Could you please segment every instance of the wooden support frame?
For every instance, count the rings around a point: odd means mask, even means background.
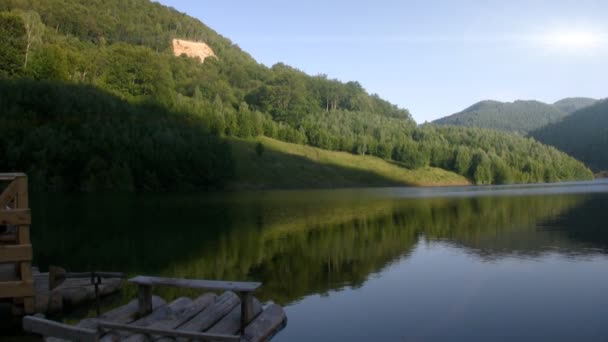
[[[29,314],[34,312],[34,290],[31,266],[32,256],[32,249],[30,238],[31,213],[29,208],[28,187],[28,180],[26,175],[22,173],[13,173],[9,174],[0,174],[0,181],[6,181],[10,182],[0,194],[0,225],[14,227],[14,233],[0,235],[0,264],[9,263],[17,265],[18,279],[6,282],[0,282],[0,292],[3,298],[13,298],[14,308],[15,313],[25,312]],[[22,309],[17,308],[22,305]]]
[[[166,286],[206,290],[234,291],[239,295],[241,302],[241,332],[243,333],[248,323],[252,321],[255,315],[253,296],[254,291],[262,285],[260,282],[237,282],[223,281],[201,280],[155,277],[144,276],[138,276],[128,280],[132,283],[139,285],[138,299],[139,303],[139,315],[144,315],[149,314],[152,310],[152,286]]]

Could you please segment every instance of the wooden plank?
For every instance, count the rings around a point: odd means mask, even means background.
[[[98,338],[97,331],[73,326],[56,322],[33,316],[27,316],[23,318],[23,329],[28,332],[38,334],[43,336],[60,338],[72,341],[85,342],[97,342]]]
[[[179,326],[193,317],[211,304],[215,302],[217,295],[212,293],[207,293],[190,302],[187,306],[180,310],[174,310],[173,314],[165,318],[152,323],[147,327],[149,328],[165,330],[170,330]],[[126,342],[143,342],[151,340],[155,340],[163,337],[159,335],[152,336],[143,334],[134,334],[123,341]]]
[[[31,222],[31,215],[29,209],[12,209],[10,210],[0,210],[0,225],[29,225]]]
[[[154,286],[167,286],[176,287],[218,291],[219,290],[241,292],[253,292],[263,284],[256,282],[238,282],[224,281],[202,280],[172,278],[141,276],[136,276],[128,281],[139,285]]]
[[[176,329],[183,331],[204,331],[208,329],[219,321],[229,313],[236,307],[237,307],[240,301],[238,297],[235,293],[228,291],[217,297],[216,302],[206,308],[190,320]]]
[[[97,318],[88,318],[80,321],[76,326],[91,329],[96,329],[99,320],[116,323],[123,324],[131,323],[137,319],[138,302],[135,298],[127,304],[108,311]],[[152,301],[154,310],[166,305],[165,301],[161,298],[157,296],[153,296]],[[57,341],[46,341],[49,342],[59,342]]]
[[[271,304],[247,326],[243,335],[243,339],[250,342],[266,341],[283,328],[286,323],[286,316],[283,309],[279,305]]]
[[[100,322],[98,327],[114,330],[120,330],[145,334],[152,335],[158,335],[181,338],[200,340],[229,341],[241,341],[239,336],[211,334],[176,330],[157,329],[145,327],[141,327],[130,325],[125,325],[112,323]]]
[[[4,190],[0,195],[0,208],[5,208],[16,196],[17,185],[15,182],[11,182]]]
[[[191,298],[181,297],[167,305],[162,306],[152,312],[152,313],[129,324],[131,325],[141,327],[147,327],[156,322],[172,316],[176,312],[181,310],[192,302]],[[102,342],[107,342],[124,339],[131,335],[131,332],[125,331],[113,331],[99,339]]]
[[[24,261],[32,261],[32,246],[29,244],[26,245],[5,245],[7,246],[0,245],[0,263],[8,263]],[[31,273],[31,268],[29,272]],[[31,274],[29,278],[31,279]]]
[[[33,281],[11,281],[5,282],[0,283],[0,298],[28,297],[34,296],[34,292]]]
[[[232,311],[209,329],[205,332],[211,333],[220,334],[238,334],[241,330],[241,308],[237,305]],[[253,298],[253,314],[254,318],[262,312],[262,306],[260,302],[255,298]]]

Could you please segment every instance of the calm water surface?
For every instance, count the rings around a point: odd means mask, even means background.
[[[86,196],[38,195],[33,201],[32,237],[35,248],[35,262],[44,269],[51,263],[76,271],[99,269],[180,277],[263,281],[260,299],[284,304],[289,320],[287,327],[276,337],[276,341],[467,341],[476,340],[509,341],[608,341],[608,181],[551,185],[444,188],[404,188],[258,192],[204,195]],[[174,297],[180,294],[166,290],[165,297]]]

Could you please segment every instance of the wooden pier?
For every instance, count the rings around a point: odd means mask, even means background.
[[[248,342],[269,340],[286,325],[287,319],[283,309],[274,303],[265,307],[252,295],[262,283],[248,282],[232,282],[151,277],[139,276],[128,280],[139,287],[138,298],[125,305],[105,313],[96,318],[85,319],[74,325],[68,325],[33,316],[26,316],[23,320],[24,330],[44,336],[48,342],[58,342],[66,340],[88,342],[102,342],[125,341],[133,342],[154,341],[164,342],[175,341],[237,341]],[[212,291],[194,299],[181,297],[169,303],[158,297],[152,295],[152,288],[158,286],[168,286]],[[225,291],[218,295],[217,291]]]
[[[23,330],[43,336],[46,341],[112,342],[117,341],[141,342],[146,341],[234,341],[249,342],[269,340],[286,325],[287,321],[283,308],[275,304],[264,306],[252,295],[262,284],[255,282],[236,282],[205,280],[195,280],[138,276],[128,281],[139,287],[138,298],[127,304],[93,318],[84,319],[74,326],[46,319],[43,314],[31,315],[36,312],[45,313],[60,311],[64,305],[73,306],[97,299],[101,296],[118,291],[122,286],[123,274],[102,272],[69,273],[56,267],[48,273],[40,273],[36,268],[32,268],[32,250],[29,227],[31,221],[29,205],[27,175],[19,173],[11,174],[0,174],[0,303],[9,303],[15,316],[28,315],[23,318]],[[152,289],[159,286],[167,286],[210,291],[195,299],[181,297],[169,303],[152,294]]]

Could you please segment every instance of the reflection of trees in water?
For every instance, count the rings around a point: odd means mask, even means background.
[[[65,206],[82,214],[68,227],[63,217],[51,215],[51,211],[39,210],[39,221],[34,238],[37,263],[41,264],[56,263],[75,270],[104,269],[187,277],[223,279],[256,279],[265,281],[261,296],[283,303],[291,302],[309,294],[322,293],[345,286],[360,286],[372,274],[411,251],[421,233],[430,241],[448,240],[484,257],[493,258],[515,253],[535,254],[543,251],[544,246],[576,247],[578,243],[560,231],[537,231],[537,224],[565,217],[568,211],[586,202],[583,196],[547,196],[428,199],[335,198],[295,196],[288,192],[270,196],[258,195],[254,198],[224,197],[211,200],[183,196],[169,200],[151,197],[104,198],[56,201],[55,205],[46,205],[55,212]]]
[[[221,248],[206,256],[173,266],[168,272],[174,275],[193,275],[197,276],[236,279],[247,277],[264,280],[264,295],[283,303],[295,300],[310,293],[321,293],[347,285],[359,286],[373,273],[379,271],[389,263],[406,254],[416,245],[420,234],[424,234],[427,240],[449,240],[468,247],[475,253],[492,256],[513,253],[535,253],[541,250],[543,245],[526,244],[525,240],[536,235],[536,223],[553,216],[561,214],[581,203],[582,197],[565,196],[529,197],[493,197],[450,199],[399,200],[338,203],[325,207],[313,218],[302,214],[298,216],[296,209],[288,214],[292,219],[284,224],[280,218],[276,224],[270,215],[263,230],[248,230],[246,235],[241,230],[234,230],[221,237]],[[506,236],[511,245],[492,245]],[[221,267],[208,264],[221,259]],[[283,209],[283,214],[291,209]]]

